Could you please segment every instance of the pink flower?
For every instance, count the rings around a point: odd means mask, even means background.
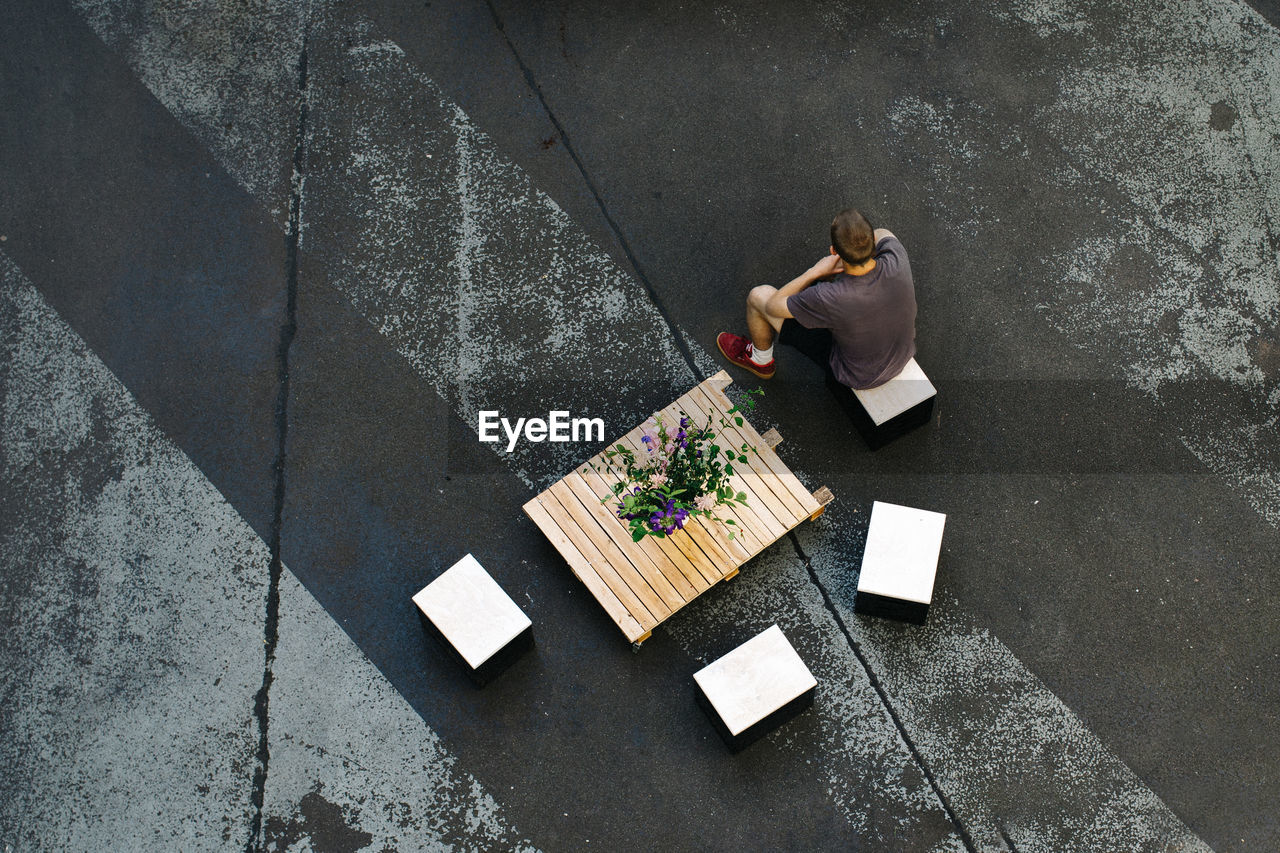
[[[704,494],[696,497],[694,501],[695,506],[698,510],[705,511],[712,511],[716,504],[716,497],[710,494]]]
[[[657,452],[659,439],[658,430],[659,425],[656,418],[650,417],[642,426],[642,432],[641,441],[649,453]]]
[[[651,479],[651,484],[655,487],[660,487],[668,482],[668,476],[664,473],[656,473]]]

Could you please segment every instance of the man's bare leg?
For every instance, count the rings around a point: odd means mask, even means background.
[[[783,319],[768,314],[766,307],[769,300],[777,292],[777,288],[767,285],[760,285],[749,291],[747,302],[747,320],[748,330],[754,347],[758,350],[766,350],[772,346],[775,337],[782,325]]]
[[[842,271],[852,274],[861,274],[844,262],[832,247],[829,253],[799,276],[780,288],[764,285],[755,287],[748,293],[747,306],[748,338],[725,332],[719,334],[716,340],[718,349],[731,363],[744,368],[762,378],[771,378],[775,372],[772,347],[786,317],[791,316],[788,303],[790,299],[817,281],[830,278]],[[865,262],[869,265],[862,272],[869,271],[874,264],[872,259]],[[775,313],[770,313],[769,307],[772,302]]]
[[[749,337],[744,337],[726,332],[717,335],[717,346],[723,355],[732,363],[747,370],[764,379],[772,378],[775,371],[772,349],[774,339],[782,324],[782,319],[768,314],[767,303],[779,290],[771,286],[758,286],[749,291],[747,299],[747,318]]]

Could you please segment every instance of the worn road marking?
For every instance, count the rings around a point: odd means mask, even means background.
[[[0,252],[1,505],[6,508],[0,563],[0,607],[13,630],[0,652],[0,716],[6,721],[0,749],[0,840],[22,850],[239,849],[250,830],[249,792],[257,741],[252,702],[262,677],[262,624],[269,549],[184,454],[163,435],[130,394]],[[503,818],[500,808],[286,568],[282,577],[280,640],[274,667],[270,775],[266,789],[264,842],[311,837],[316,850],[339,818],[376,849],[438,849],[447,842],[471,849],[529,849]],[[336,680],[350,688],[344,693],[325,688]]]

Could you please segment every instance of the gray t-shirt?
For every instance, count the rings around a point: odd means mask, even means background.
[[[837,380],[849,387],[862,390],[883,384],[898,374],[915,354],[915,320],[917,311],[912,276],[906,252],[898,238],[889,236],[880,240],[875,248],[876,265],[868,274],[856,276],[841,273],[829,281],[820,281],[787,299],[787,308],[800,324],[808,328],[828,328],[833,336],[830,366]]]

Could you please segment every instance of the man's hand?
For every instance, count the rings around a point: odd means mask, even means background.
[[[830,277],[844,271],[842,259],[838,255],[832,254],[828,254],[812,266],[807,274],[815,280]]]

